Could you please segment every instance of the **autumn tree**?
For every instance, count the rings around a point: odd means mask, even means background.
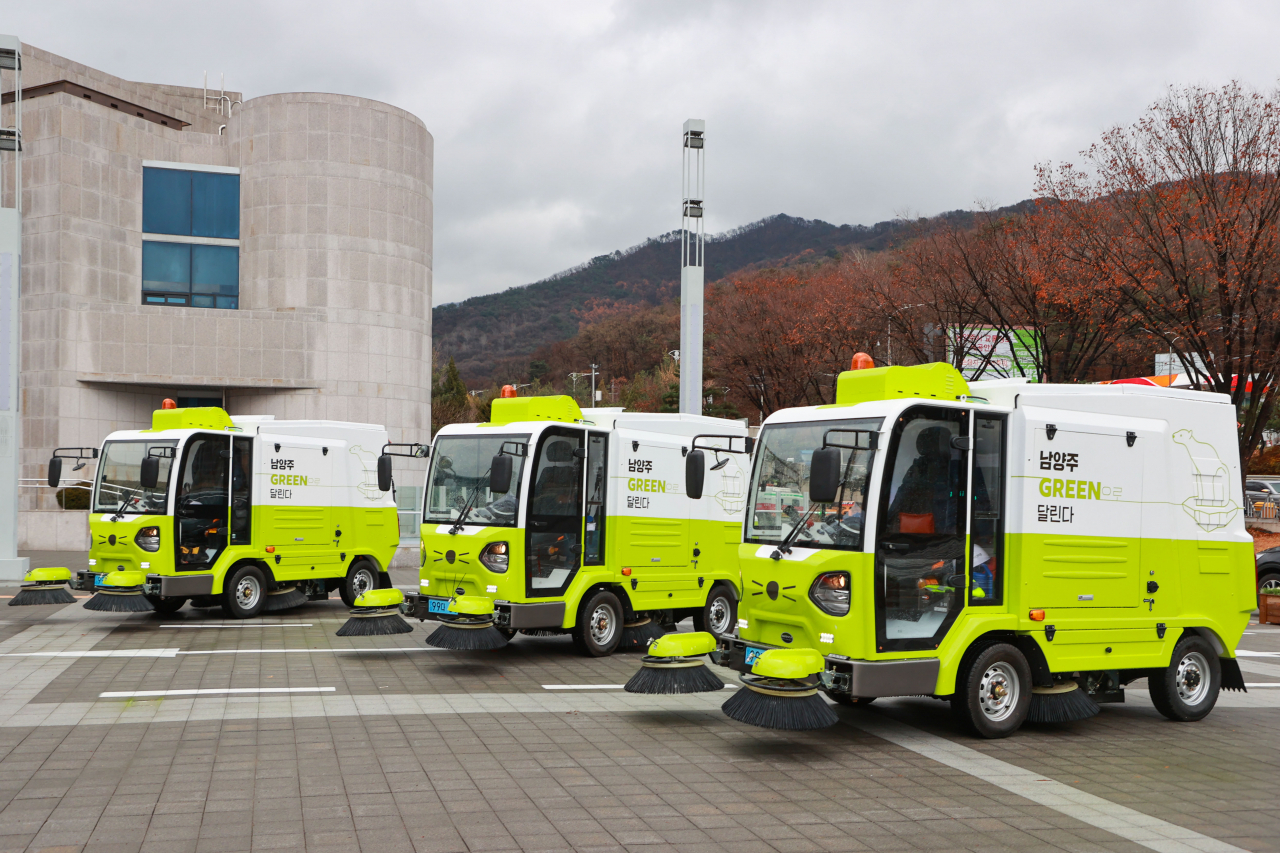
[[[1132,126],[1113,128],[1083,154],[1086,167],[1041,168],[1038,189],[1059,203],[1080,234],[1077,258],[1114,282],[1120,297],[1145,330],[1178,356],[1186,373],[1205,389],[1231,395],[1240,419],[1239,454],[1246,461],[1258,444],[1274,407],[1277,370],[1280,366],[1280,149],[1280,93],[1260,93],[1234,82],[1217,90],[1198,87],[1172,89]]]

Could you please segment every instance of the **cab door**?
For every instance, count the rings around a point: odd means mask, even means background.
[[[197,434],[189,438],[183,450],[177,489],[175,508],[177,534],[175,546],[177,550],[175,563],[178,571],[210,571],[227,546],[228,538],[229,483],[231,440],[229,435]]]
[[[529,490],[526,537],[526,597],[551,597],[563,595],[582,564],[584,523],[583,502],[585,434],[581,429],[557,426],[546,429],[539,438],[532,469],[532,486]]]
[[[970,410],[921,406],[906,410],[893,426],[882,481],[875,552],[875,595],[877,648],[879,652],[936,650],[965,605],[967,578],[966,536],[968,523],[969,452],[972,416]]]

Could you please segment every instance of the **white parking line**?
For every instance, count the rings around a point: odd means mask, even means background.
[[[172,658],[181,652],[176,648],[165,648],[163,649],[137,649],[97,650],[46,652],[4,653],[0,657],[39,657],[62,658],[109,658],[113,657],[132,658],[139,657]]]
[[[238,694],[306,693],[334,692],[337,688],[330,686],[327,687],[231,688],[192,689],[157,690],[149,691],[117,691],[100,693],[98,698],[126,698]]]
[[[1280,682],[1271,682],[1269,683],[1247,683],[1244,685],[1248,688],[1257,688],[1280,687]]]
[[[164,628],[235,628],[258,627],[312,627],[312,623],[267,623],[248,621],[233,623],[195,623],[163,624],[157,627]]]
[[[176,654],[185,655],[244,654],[267,654],[282,653],[311,654],[377,652],[435,652],[444,650],[425,646],[424,647],[378,648],[284,649],[237,649],[194,651],[180,651]]]
[[[584,685],[542,685],[543,689],[550,690],[600,690],[623,689],[625,685],[617,684],[588,684]]]

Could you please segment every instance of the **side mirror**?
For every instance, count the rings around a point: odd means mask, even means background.
[[[377,468],[378,486],[380,491],[385,492],[391,491],[393,475],[392,458],[385,454],[378,457]]]
[[[140,485],[145,489],[153,489],[157,486],[159,474],[159,466],[160,458],[147,455],[141,460],[140,469]]]
[[[745,453],[749,456],[753,454],[756,441],[755,437],[747,436],[745,439]]]
[[[510,491],[513,472],[513,457],[502,454],[498,454],[492,458],[490,474],[489,488],[492,494],[503,494]]]
[[[58,457],[54,457],[49,460],[48,477],[48,485],[53,488],[57,488],[60,484],[63,460]]]
[[[686,472],[686,494],[690,499],[698,500],[702,497],[705,479],[705,455],[703,451],[694,449],[690,451],[685,458]]]
[[[830,447],[815,450],[811,456],[809,483],[809,497],[811,503],[831,503],[837,498],[841,477],[841,453],[839,448]]]

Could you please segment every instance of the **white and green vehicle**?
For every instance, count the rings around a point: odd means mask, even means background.
[[[741,422],[691,415],[634,413],[613,409],[581,410],[568,396],[495,399],[490,423],[447,425],[434,437],[422,516],[420,590],[405,604],[405,612],[424,620],[450,613],[453,600],[480,595],[493,603],[496,628],[509,637],[520,631],[570,632],[580,652],[600,656],[617,650],[626,628],[649,623],[670,623],[692,616],[698,629],[723,634],[733,629],[740,592],[738,545],[745,504],[748,431]],[[705,482],[706,500],[686,497],[684,458],[696,446],[717,459]]]
[[[1225,395],[1132,386],[1067,386],[1004,380],[969,384],[948,364],[853,370],[840,374],[835,405],[782,410],[765,420],[756,447],[740,556],[744,589],[734,636],[722,639],[718,660],[754,678],[795,679],[769,673],[769,650],[815,649],[811,686],[846,705],[892,696],[927,695],[948,699],[961,722],[988,738],[1010,734],[1042,705],[1042,722],[1087,716],[1100,703],[1123,701],[1125,684],[1145,678],[1156,709],[1173,720],[1198,720],[1211,711],[1221,689],[1245,689],[1234,652],[1255,605],[1252,539],[1245,529],[1234,409]],[[1054,702],[1074,698],[1075,709],[1055,713]]]
[[[349,605],[366,589],[390,585],[385,572],[399,544],[397,510],[390,492],[379,488],[379,456],[392,448],[384,427],[357,423],[276,420],[270,416],[232,417],[220,408],[168,408],[155,411],[151,429],[113,432],[99,448],[59,448],[50,463],[49,484],[59,483],[63,459],[98,459],[91,499],[89,568],[71,579],[74,588],[93,591],[114,571],[145,575],[144,594],[158,612],[173,612],[188,601],[197,606],[221,606],[229,618],[255,617],[273,595],[289,594],[292,601],[325,598],[335,588]]]

